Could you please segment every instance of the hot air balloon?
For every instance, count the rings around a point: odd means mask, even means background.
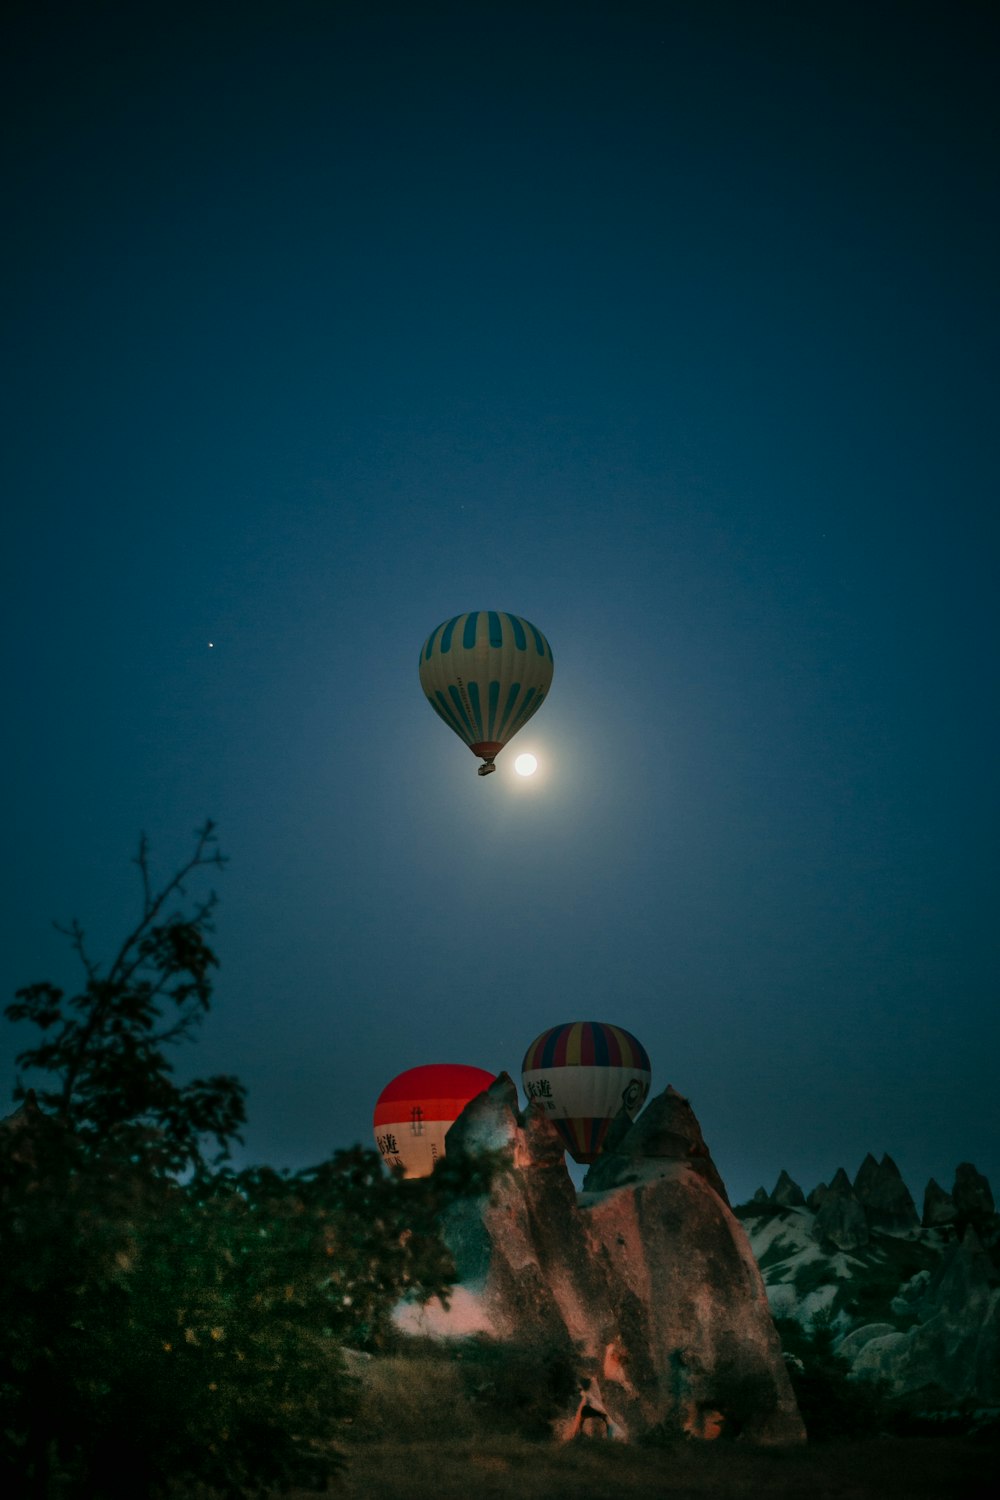
[[[448,1129],[469,1102],[493,1083],[496,1075],[476,1067],[462,1064],[431,1064],[408,1069],[397,1076],[381,1091],[374,1110],[374,1130],[376,1145],[387,1165],[404,1168],[404,1177],[415,1178],[429,1175],[438,1159],[445,1154],[445,1136]]]
[[[553,654],[545,637],[529,622],[512,614],[495,611],[476,611],[459,615],[439,625],[424,642],[419,659],[420,681],[427,698],[440,717],[484,763],[477,770],[482,777],[493,772],[495,756],[539,708],[547,694],[553,674]]]
[[[633,1119],[642,1107],[650,1088],[651,1072],[649,1057],[637,1039],[621,1027],[601,1022],[569,1022],[544,1031],[527,1050],[522,1067],[523,1086],[529,1102],[537,1101],[545,1108],[574,1160],[582,1164],[596,1161],[611,1122],[623,1107]]]

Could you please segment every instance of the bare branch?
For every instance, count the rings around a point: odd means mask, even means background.
[[[140,836],[139,849],[135,861],[140,869],[143,887],[143,913],[148,912],[152,900],[148,856],[148,840],[144,831]]]
[[[201,830],[196,831],[196,846],[193,855],[175,874],[157,895],[147,895],[142,919],[124,941],[109,971],[109,979],[119,979],[125,967],[127,954],[138,942],[171,895],[184,893],[184,881],[192,871],[210,864],[223,868],[226,862],[220,851],[206,855],[205,850],[216,842],[214,833],[215,823],[209,819]],[[146,856],[141,842],[139,855],[145,860]],[[134,966],[126,972],[134,972]]]
[[[59,1115],[68,1120],[80,1076],[120,1002],[121,996],[144,970],[151,972],[146,999],[150,1004],[169,993],[181,1009],[180,1017],[159,1037],[160,1042],[181,1040],[200,1017],[189,1006],[195,1000],[206,1010],[210,988],[206,977],[208,964],[216,962],[212,953],[200,940],[202,930],[212,930],[209,918],[217,899],[214,892],[196,906],[193,917],[169,916],[157,934],[155,921],[172,895],[185,895],[184,880],[195,870],[211,864],[224,869],[225,859],[215,845],[214,823],[210,820],[196,834],[195,852],[158,892],[153,892],[149,871],[148,841],[143,833],[134,863],[138,864],[143,884],[143,910],[140,920],[124,940],[104,979],[85,951],[83,930],[76,920],[63,929],[83,963],[89,980],[86,997],[81,997],[81,1008],[88,1012],[84,1025],[66,1021],[59,1041],[68,1055],[58,1106]],[[170,956],[170,933],[186,927],[194,936],[194,942]],[[192,981],[186,984],[179,976],[189,972]]]
[[[89,979],[96,980],[99,976],[99,965],[88,957],[85,947],[85,933],[78,920],[74,918],[67,927],[54,921],[53,928],[62,935],[69,938],[73,949],[78,955]]]

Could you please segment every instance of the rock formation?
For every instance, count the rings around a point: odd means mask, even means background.
[[[793,1180],[786,1171],[782,1170],[770,1197],[770,1201],[785,1207],[805,1207],[805,1197],[801,1188]]]
[[[853,1373],[876,1376],[888,1383],[892,1393],[990,1405],[1000,1404],[1000,1288],[995,1287],[991,1262],[974,1230],[969,1228],[961,1242],[953,1242],[937,1275],[931,1279],[919,1308],[920,1322],[906,1331],[886,1330],[882,1324],[859,1329],[854,1335]]]
[[[577,1197],[564,1163],[561,1144],[545,1114],[534,1107],[521,1116],[513,1082],[504,1074],[467,1108],[448,1134],[448,1157],[497,1151],[502,1163],[487,1199],[456,1206],[444,1230],[461,1278],[449,1312],[439,1305],[401,1310],[401,1325],[435,1336],[457,1336],[486,1329],[496,1338],[567,1351],[587,1398],[565,1414],[563,1436],[579,1430],[583,1408],[599,1414],[616,1436],[635,1436],[656,1428],[705,1438],[724,1434],[760,1444],[795,1444],[804,1438],[762,1281],[744,1232],[729,1208],[722,1183],[688,1102],[670,1089],[649,1104],[634,1124],[620,1123]]]
[[[914,1202],[892,1158],[886,1153],[880,1163],[869,1153],[860,1167],[854,1182],[854,1192],[862,1206],[869,1229],[899,1235],[919,1227],[919,1220]]]
[[[987,1178],[977,1170],[972,1163],[964,1162],[957,1167],[952,1193],[946,1193],[934,1178],[930,1179],[925,1190],[924,1207],[921,1223],[923,1228],[947,1228],[953,1226],[961,1233],[968,1224],[981,1227],[988,1225],[995,1212],[994,1198]]]
[[[993,1195],[987,1179],[970,1163],[961,1163],[957,1168],[952,1194],[959,1217],[973,1221],[993,1214],[995,1207]]]
[[[828,1191],[828,1187],[825,1182],[821,1182],[811,1190],[806,1199],[807,1207],[814,1212],[816,1212]]]
[[[851,1251],[867,1244],[870,1236],[865,1212],[843,1168],[838,1168],[820,1204],[815,1217],[815,1236],[822,1241],[828,1241],[842,1251]]]
[[[925,1190],[923,1211],[921,1223],[923,1228],[940,1228],[953,1224],[957,1216],[957,1208],[953,1197],[942,1189],[935,1179],[931,1177]]]
[[[660,1162],[682,1163],[703,1178],[728,1208],[728,1197],[689,1101],[670,1087],[648,1105],[633,1124],[623,1112],[619,1118],[628,1128],[619,1132],[609,1131],[603,1153],[588,1171],[583,1185],[584,1193],[600,1192],[608,1188],[658,1177]]]
[[[892,1397],[922,1409],[973,1405],[990,1406],[1000,1402],[1000,1226],[988,1181],[968,1162],[957,1168],[955,1190],[947,1194],[933,1178],[927,1185],[921,1228],[912,1200],[891,1157],[867,1155],[852,1185],[840,1168],[829,1185],[810,1192],[805,1207],[776,1205],[772,1194],[763,1205],[757,1199],[737,1210],[764,1265],[768,1296],[775,1314],[795,1318],[808,1328],[820,1313],[840,1332],[837,1347],[857,1376],[875,1376],[886,1382]]]

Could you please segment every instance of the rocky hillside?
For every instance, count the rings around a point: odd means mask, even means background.
[[[542,1109],[518,1110],[516,1086],[505,1074],[468,1106],[447,1136],[449,1159],[493,1153],[500,1164],[489,1195],[457,1204],[444,1232],[459,1271],[459,1283],[447,1304],[403,1307],[398,1326],[434,1338],[465,1338],[478,1334],[534,1351],[538,1360],[562,1354],[573,1377],[568,1402],[554,1430],[565,1437],[593,1430],[623,1438],[662,1433],[710,1438],[725,1434],[757,1446],[801,1443],[805,1435],[758,1269],[688,1102],[671,1089],[650,1102],[634,1125],[624,1114],[578,1196],[566,1169],[561,1138]]]
[[[568,1436],[592,1424],[621,1437],[671,1432],[708,1437],[724,1434],[762,1445],[800,1442],[803,1429],[775,1325],[792,1318],[846,1361],[853,1375],[878,1377],[899,1411],[1000,1407],[1000,1223],[988,1182],[970,1163],[959,1166],[950,1192],[930,1181],[920,1214],[892,1158],[867,1156],[852,1181],[843,1169],[807,1194],[783,1171],[770,1194],[760,1188],[751,1202],[732,1210],[692,1108],[673,1088],[651,1101],[635,1122],[620,1115],[578,1194],[566,1170],[561,1141],[543,1111],[519,1111],[513,1082],[503,1074],[462,1113],[448,1135],[448,1157],[492,1155],[499,1165],[489,1195],[457,1204],[444,1230],[459,1280],[447,1304],[403,1305],[396,1312],[400,1329],[437,1340],[486,1339],[563,1358],[575,1393],[555,1429]]]
[[[793,1318],[806,1327],[827,1319],[837,1331],[837,1350],[848,1359],[855,1374],[883,1378],[894,1397],[993,1406],[1000,1404],[1000,1222],[988,1181],[969,1162],[959,1165],[950,1193],[932,1179],[926,1187],[921,1215],[892,1158],[868,1155],[852,1181],[843,1168],[807,1194],[783,1170],[770,1194],[762,1188],[735,1212],[747,1232],[775,1318]]]

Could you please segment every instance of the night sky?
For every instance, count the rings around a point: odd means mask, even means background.
[[[888,1150],[916,1195],[969,1158],[999,1187],[997,829],[998,10],[989,3],[453,3],[95,4],[8,6],[4,65],[3,404],[3,1001],[31,980],[76,981],[75,958],[50,923],[80,918],[96,955],[107,954],[138,912],[135,845],[145,829],[161,877],[181,862],[208,816],[230,861],[218,888],[216,1003],[181,1073],[235,1072],[250,1088],[245,1159],[301,1167],[370,1135],[373,1099],[399,1069],[442,1059],[514,1073],[537,1033],[565,1019],[611,1020],[640,1036],[652,1058],[654,1093],[670,1083],[690,1098],[735,1201],[787,1168],[805,1188]],[[416,669],[419,645],[439,622],[468,609],[512,610],[545,631],[556,659],[551,697],[514,743],[542,762],[532,782],[514,776],[512,746],[489,779],[423,700]],[[2,1084],[9,1100],[16,1052],[34,1040],[4,1022]]]

